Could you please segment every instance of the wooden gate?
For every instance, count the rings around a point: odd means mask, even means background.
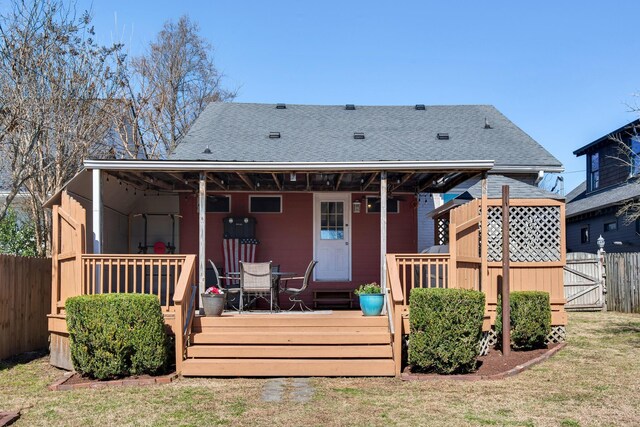
[[[57,315],[63,311],[65,301],[68,297],[82,294],[82,255],[85,251],[86,213],[83,207],[65,191],[61,196],[61,204],[53,206],[52,231],[52,302],[51,315]]]
[[[481,238],[480,234],[482,218],[481,211],[481,200],[475,199],[463,205],[451,210],[449,222],[449,240],[450,262],[449,270],[451,273],[449,277],[449,287],[480,290],[482,260],[481,253]]]
[[[564,288],[566,301],[565,310],[583,311],[606,310],[604,295],[604,269],[598,255],[589,253],[578,252],[566,254],[566,264],[564,268]]]

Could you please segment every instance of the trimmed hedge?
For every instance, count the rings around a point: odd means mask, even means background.
[[[164,322],[158,298],[152,295],[132,294],[100,294],[68,298],[65,305],[67,326],[69,331],[72,363],[77,372],[99,379],[108,379],[132,375],[160,373],[168,364],[168,341],[164,328]]]
[[[445,374],[470,372],[476,368],[476,360],[479,354],[479,344],[482,334],[482,326],[485,310],[485,297],[482,292],[460,289],[419,288],[411,290],[410,301],[410,331],[408,361],[419,369]]]
[[[518,291],[510,293],[510,304],[511,312],[510,316],[511,324],[511,343],[514,349],[520,349],[525,350],[545,347],[546,339],[551,330],[551,311],[549,295],[547,292],[537,291]],[[494,328],[500,337],[502,333],[502,307],[501,296],[498,299],[496,323]]]

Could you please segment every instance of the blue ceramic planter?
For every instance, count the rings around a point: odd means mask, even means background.
[[[362,311],[365,316],[378,316],[381,314],[384,302],[384,294],[361,294],[359,296],[360,306]]]

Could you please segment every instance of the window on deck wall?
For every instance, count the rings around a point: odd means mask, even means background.
[[[381,206],[380,205],[380,197],[368,196],[366,197],[367,209],[367,213],[380,213]],[[387,199],[387,213],[399,213],[399,203],[398,199]]]
[[[206,212],[211,213],[227,213],[231,212],[230,206],[231,204],[231,197],[223,195],[217,195],[215,196],[207,196],[206,203]]]
[[[250,213],[282,213],[282,196],[249,196]]]
[[[596,190],[599,186],[599,176],[600,178],[599,171],[600,167],[599,158],[599,153],[597,152],[590,155],[590,177],[589,175],[590,190]]]

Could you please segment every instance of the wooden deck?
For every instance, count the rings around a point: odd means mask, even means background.
[[[182,375],[187,376],[360,376],[391,376],[395,374],[388,320],[386,316],[364,317],[360,311],[329,311],[320,313],[276,313],[254,314],[225,313],[220,317],[194,317],[185,359],[182,364]]]

